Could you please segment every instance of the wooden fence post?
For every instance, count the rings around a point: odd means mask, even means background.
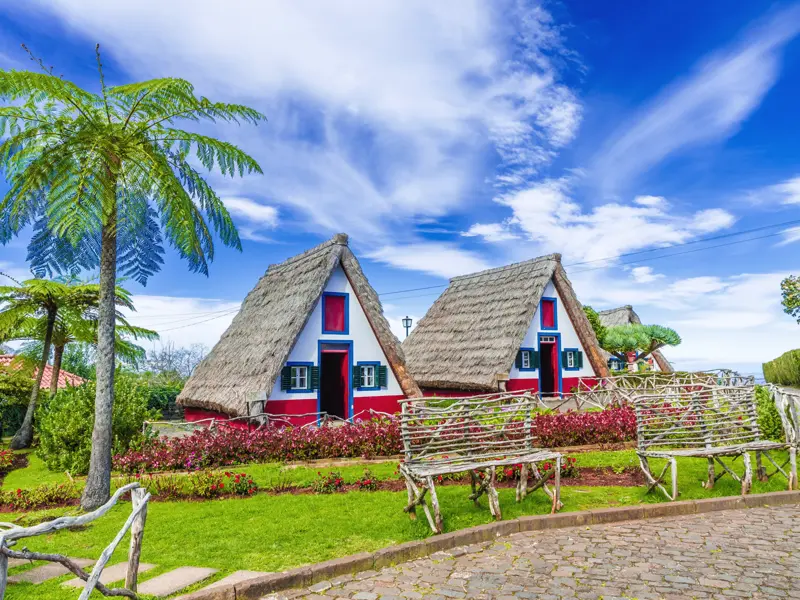
[[[8,556],[0,551],[0,600],[4,599],[7,584],[8,572]],[[0,542],[0,548],[5,547],[5,543],[4,540]]]
[[[134,520],[131,526],[131,534],[128,564],[125,587],[133,592],[137,592],[138,579],[138,575],[145,524],[147,513],[147,506],[145,506]],[[132,489],[131,496],[133,512],[144,500],[146,493],[144,488]]]

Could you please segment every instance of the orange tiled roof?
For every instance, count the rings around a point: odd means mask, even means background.
[[[76,375],[68,372],[62,369],[59,374],[58,388],[65,388],[68,384],[72,386],[81,385],[86,380]],[[45,368],[40,387],[42,389],[49,389],[51,384],[53,372],[53,368],[49,363]],[[0,355],[0,366],[9,366],[15,357],[14,355]]]

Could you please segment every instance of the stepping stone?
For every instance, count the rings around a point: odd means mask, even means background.
[[[171,571],[155,577],[144,582],[139,583],[137,592],[141,595],[152,595],[158,597],[166,597],[194,584],[206,579],[217,572],[218,569],[191,567],[180,567]]]
[[[12,558],[8,558],[8,569],[12,568],[25,565],[31,564],[32,561],[26,559]]]
[[[100,583],[107,585],[125,579],[127,571],[127,562],[123,562],[105,567],[100,577]],[[78,578],[74,578],[62,584],[71,587],[81,588],[85,586],[85,582]],[[140,563],[138,571],[140,573],[147,571],[155,567],[153,564],[144,564]]]
[[[39,584],[54,578],[70,573],[71,572],[59,563],[48,563],[8,578],[9,583],[18,583],[23,582],[35,584]],[[84,569],[92,565],[95,561],[91,559],[80,559],[72,558],[71,560]]]
[[[237,571],[218,581],[203,588],[201,591],[210,590],[224,586],[238,583],[262,576],[273,574],[269,572],[265,572],[241,570],[242,571]],[[182,600],[186,596],[181,596],[174,599],[176,600]]]

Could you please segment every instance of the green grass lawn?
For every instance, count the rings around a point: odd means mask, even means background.
[[[420,519],[413,523],[402,511],[407,496],[404,492],[356,492],[328,495],[277,495],[259,494],[251,498],[214,500],[203,502],[153,502],[149,509],[142,560],[159,566],[144,575],[143,580],[178,566],[205,566],[220,569],[217,579],[239,569],[276,571],[425,537],[430,533],[420,510]],[[131,507],[125,502],[101,520],[83,530],[30,539],[27,544],[31,549],[64,553],[77,557],[96,558],[122,525]],[[563,511],[663,501],[663,496],[644,493],[644,487],[594,487],[566,486],[562,489]],[[467,498],[468,486],[441,486],[438,491],[447,532],[491,521],[485,498],[478,509]],[[679,459],[680,497],[690,499],[739,494],[739,485],[728,476],[720,480],[714,490],[708,491],[699,486],[706,476],[706,460]],[[302,485],[314,480],[317,468],[287,468],[272,464],[248,466],[234,470],[248,472],[263,486],[277,478]],[[76,600],[78,593],[59,586],[67,577],[37,586],[12,585],[6,596],[9,600],[33,598],[44,600]],[[514,489],[500,489],[500,500],[505,519],[549,512],[549,501],[540,490],[518,505],[514,500]],[[639,464],[632,450],[577,455],[580,466],[635,466]],[[42,464],[33,459],[27,469],[9,476],[18,485],[40,481]],[[754,481],[753,493],[786,489],[786,482],[776,477],[766,484]],[[370,471],[385,478],[393,475],[396,463],[370,464]],[[349,481],[362,475],[364,467],[350,466],[336,469]],[[60,509],[27,514],[27,518],[66,514],[76,509]],[[120,548],[113,562],[126,560],[126,548]],[[20,515],[4,515],[2,520],[12,520]]]

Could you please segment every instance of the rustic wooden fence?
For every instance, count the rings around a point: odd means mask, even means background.
[[[0,600],[3,600],[8,582],[8,562],[9,558],[60,563],[69,571],[86,583],[78,600],[87,600],[94,589],[106,596],[121,596],[136,599],[137,579],[148,502],[151,495],[137,483],[132,483],[118,489],[108,502],[94,511],[78,516],[65,516],[30,527],[21,527],[11,523],[0,523]],[[122,528],[102,553],[89,574],[67,556],[56,554],[34,552],[24,548],[18,551],[11,549],[21,539],[50,534],[61,530],[83,526],[96,520],[108,513],[121,497],[128,492],[131,493],[132,511]],[[128,565],[125,588],[110,589],[100,582],[102,572],[118,545],[130,529],[131,533]]]

